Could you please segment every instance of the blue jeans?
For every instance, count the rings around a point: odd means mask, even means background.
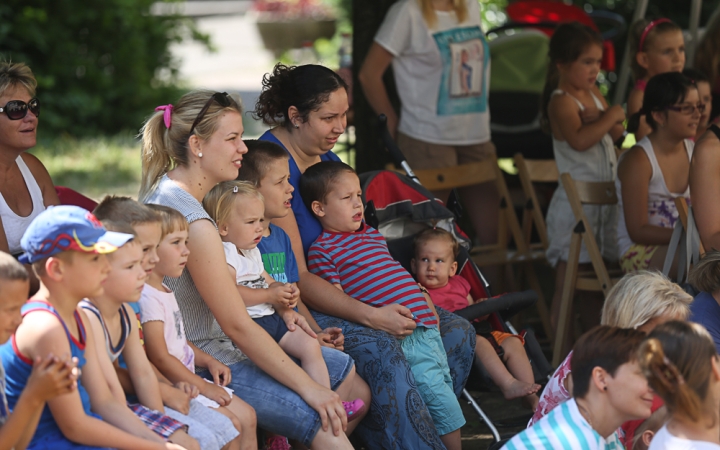
[[[372,400],[369,413],[358,426],[356,433],[372,449],[446,449],[439,438],[437,430],[416,386],[415,380],[405,357],[399,340],[385,332],[376,330],[345,320],[313,311],[314,318],[322,328],[341,327],[345,336],[345,351],[355,360],[357,373],[369,384],[372,394]],[[440,318],[440,330],[456,395],[460,396],[470,371],[474,355],[475,339],[475,330],[467,320],[436,307]]]
[[[304,401],[299,395],[270,376],[248,359],[230,365],[232,379],[228,387],[234,390],[235,394],[255,409],[259,428],[299,441],[309,447],[321,425],[321,420],[317,412]],[[322,346],[322,353],[329,371],[331,387],[334,391],[349,374],[354,364],[352,358],[342,352]],[[208,371],[199,374],[208,379],[212,379]]]

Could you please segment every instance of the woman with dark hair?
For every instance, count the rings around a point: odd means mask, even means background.
[[[273,127],[259,139],[275,142],[287,150],[290,156],[289,165],[290,181],[296,192],[288,206],[293,211],[284,218],[272,221],[289,235],[297,261],[300,277],[299,285],[303,301],[314,310],[313,315],[307,314],[308,321],[318,334],[333,328],[340,328],[346,336],[344,342],[345,351],[355,359],[359,373],[370,386],[373,398],[369,414],[357,429],[361,437],[375,448],[435,449],[443,447],[428,411],[418,392],[398,340],[412,334],[415,323],[409,310],[397,304],[376,309],[353,299],[308,271],[305,258],[307,250],[322,231],[320,224],[304,204],[298,193],[300,177],[307,168],[321,161],[340,161],[331,150],[346,127],[347,99],[347,86],[339,76],[329,69],[315,65],[288,67],[278,64],[272,73],[264,77],[263,90],[257,102],[255,115]],[[441,324],[441,331],[456,394],[460,395],[471,367],[475,342],[475,332],[466,320],[438,308]]]
[[[643,116],[652,131],[619,158],[616,183],[619,203],[622,213],[618,215],[617,236],[621,267],[625,273],[646,269],[661,269],[663,265],[674,226],[679,216],[674,200],[680,197],[689,198],[689,172],[694,146],[694,138],[704,106],[700,101],[697,87],[690,79],[677,72],[667,72],[652,77],[646,85],[641,109],[629,119],[628,131],[635,132]]]
[[[572,393],[573,398],[560,405],[532,426],[510,440],[503,448],[510,450],[533,449],[575,449],[582,448],[590,450],[619,449],[624,448],[616,431],[626,421],[648,418],[651,414],[653,395],[638,363],[637,352],[645,335],[643,331],[601,325],[594,328],[581,337],[574,347],[571,362],[573,380]]]
[[[706,329],[699,324],[676,321],[671,321],[656,327],[639,350],[639,363],[651,387],[664,400],[670,420],[655,434],[650,444],[649,450],[720,450],[720,360],[712,340]]]

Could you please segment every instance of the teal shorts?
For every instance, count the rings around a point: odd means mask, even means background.
[[[439,435],[445,435],[460,428],[466,423],[458,400],[454,392],[452,380],[447,361],[447,356],[437,327],[429,328],[418,326],[411,335],[401,341],[401,345],[423,400],[427,406]]]

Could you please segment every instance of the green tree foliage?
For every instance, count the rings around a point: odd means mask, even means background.
[[[177,66],[169,51],[170,44],[188,37],[207,42],[207,37],[199,34],[189,20],[176,15],[151,15],[152,0],[1,0],[0,5],[0,57],[27,63],[36,75],[39,85],[38,94],[43,106],[42,127],[44,133],[57,134],[63,133],[80,136],[117,133],[122,130],[137,130],[145,117],[153,111],[154,106],[171,102],[179,92],[175,86]]]

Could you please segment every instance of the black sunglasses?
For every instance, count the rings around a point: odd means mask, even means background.
[[[217,92],[213,94],[200,111],[197,117],[193,123],[189,133],[192,134],[196,126],[200,123],[213,101],[213,100],[217,102],[220,106],[225,107],[230,106],[233,100],[227,92]]]
[[[3,112],[7,115],[10,120],[19,120],[24,118],[27,114],[28,110],[32,112],[38,118],[40,114],[40,104],[39,99],[33,98],[28,103],[18,100],[12,100],[6,103],[5,107],[0,107],[0,113]]]

